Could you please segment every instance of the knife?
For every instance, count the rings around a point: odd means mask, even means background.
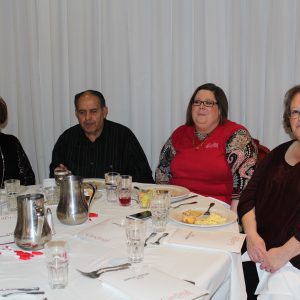
[[[45,292],[43,291],[14,291],[16,292],[11,292],[6,294],[2,294],[2,297],[7,297],[11,295],[22,294],[29,294],[36,295],[45,294]]]
[[[171,202],[173,203],[171,204],[176,203],[192,198],[200,196],[197,194],[196,195],[192,195],[184,198],[182,198]]]
[[[33,287],[29,288],[4,288],[0,289],[0,291],[26,291],[24,292],[29,291],[36,291],[40,289],[39,287]]]

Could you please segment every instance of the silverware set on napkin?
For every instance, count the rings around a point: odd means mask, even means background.
[[[170,233],[163,233],[155,242],[151,242],[151,244],[155,245],[159,245],[161,240],[162,239],[168,235]],[[146,239],[144,245],[145,248],[147,246],[147,242],[152,238],[156,236],[157,234],[156,232],[152,232]]]

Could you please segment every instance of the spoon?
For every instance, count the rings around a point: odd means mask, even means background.
[[[151,238],[155,236],[156,236],[157,233],[156,232],[152,232],[146,239],[144,243],[144,247],[148,246],[147,245],[147,241]]]
[[[153,243],[151,244],[156,245],[160,245],[160,240],[168,235],[170,233],[165,233]]]

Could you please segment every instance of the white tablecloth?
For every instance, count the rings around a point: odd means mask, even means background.
[[[0,255],[0,288],[17,287],[27,287],[38,286],[47,293],[44,295],[23,295],[11,296],[10,299],[33,299],[62,300],[86,299],[93,300],[104,299],[108,300],[117,299],[129,299],[126,295],[97,280],[84,277],[75,270],[78,269],[93,269],[113,261],[126,259],[126,247],[123,240],[112,247],[99,246],[99,244],[79,238],[76,234],[84,229],[110,218],[123,218],[127,215],[141,211],[135,203],[130,207],[123,207],[116,205],[108,205],[104,197],[94,199],[89,211],[98,213],[98,217],[90,219],[82,225],[70,226],[61,224],[56,218],[55,207],[52,207],[56,234],[52,239],[63,239],[69,241],[70,249],[69,282],[65,289],[57,290],[50,290],[47,279],[47,271],[43,255],[34,257],[27,261],[18,260],[15,256]],[[179,278],[194,281],[196,285],[209,291],[209,295],[202,299],[227,300],[225,299],[240,300],[246,299],[246,295],[240,255],[224,251],[209,249],[198,249],[178,247],[173,247],[163,244],[159,246],[150,246],[145,248],[143,264],[147,264]],[[225,226],[200,230],[215,230],[238,231],[238,225],[235,223]],[[170,220],[167,226],[167,231],[171,232],[182,225]],[[208,206],[210,200],[200,196],[193,199]],[[116,225],[115,230],[125,230]],[[13,243],[10,248],[19,249]],[[149,227],[151,227],[151,221],[147,221]],[[156,288],[149,285],[149,289]]]

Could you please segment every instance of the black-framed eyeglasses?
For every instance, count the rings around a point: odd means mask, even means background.
[[[295,119],[300,117],[300,110],[298,110],[294,109],[296,110],[292,110],[288,112],[288,117],[291,119]]]
[[[202,100],[204,101],[198,100],[194,100],[193,102],[193,106],[201,106],[202,103],[205,107],[213,107],[213,106],[218,104],[219,103],[211,100]]]

